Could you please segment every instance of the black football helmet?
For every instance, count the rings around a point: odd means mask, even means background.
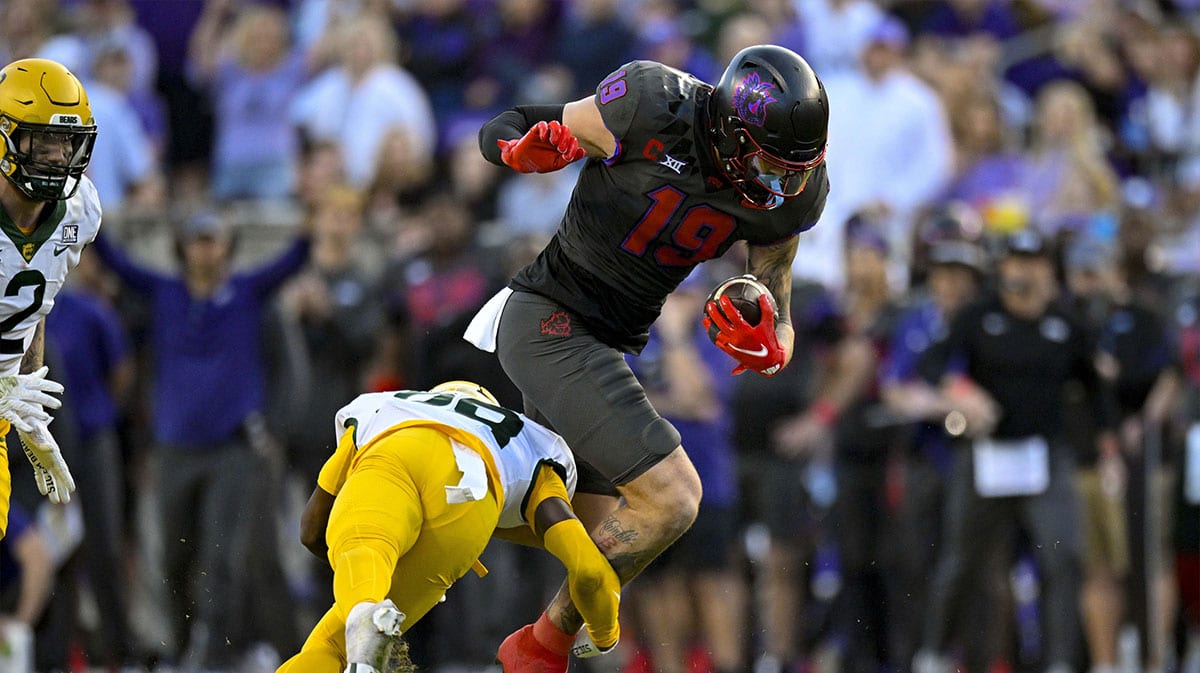
[[[762,209],[775,208],[804,190],[813,171],[823,163],[825,157],[829,109],[825,89],[816,74],[802,57],[785,48],[773,45],[756,45],[742,50],[734,57],[709,98],[709,130],[719,166],[744,198],[744,205]]]

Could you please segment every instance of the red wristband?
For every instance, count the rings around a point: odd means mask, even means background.
[[[839,416],[839,412],[833,404],[828,400],[824,398],[819,398],[809,406],[809,411],[823,426],[828,427],[833,426]]]

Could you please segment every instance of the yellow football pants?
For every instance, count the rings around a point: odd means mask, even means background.
[[[11,493],[11,470],[9,465],[6,440],[12,425],[6,420],[0,420],[0,540],[6,536],[7,530]]]
[[[345,653],[345,617],[356,603],[390,598],[406,616],[403,627],[406,631],[443,598],[448,588],[468,571],[482,553],[498,521],[499,506],[493,489],[482,501],[449,505],[444,486],[458,484],[461,478],[448,437],[434,429],[421,427],[400,430],[375,444],[369,445],[336,497],[326,533],[334,579],[335,604],[316,625],[299,653],[284,663],[277,673],[340,673],[347,664]]]

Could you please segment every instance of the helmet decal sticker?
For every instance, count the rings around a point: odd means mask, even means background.
[[[770,91],[776,87],[772,82],[763,82],[757,72],[751,72],[743,78],[734,90],[732,103],[740,119],[749,124],[762,127],[765,121],[766,111],[766,106],[778,99],[770,95]]]

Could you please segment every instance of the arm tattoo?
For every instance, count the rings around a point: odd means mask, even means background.
[[[30,373],[41,367],[43,363],[44,345],[44,320],[39,322],[36,328],[30,344],[23,356],[19,369],[20,373]]]
[[[798,235],[784,241],[770,246],[749,246],[748,265],[749,272],[755,275],[771,292],[775,298],[779,309],[778,322],[790,324],[790,299],[792,288],[792,265],[798,246]]]

